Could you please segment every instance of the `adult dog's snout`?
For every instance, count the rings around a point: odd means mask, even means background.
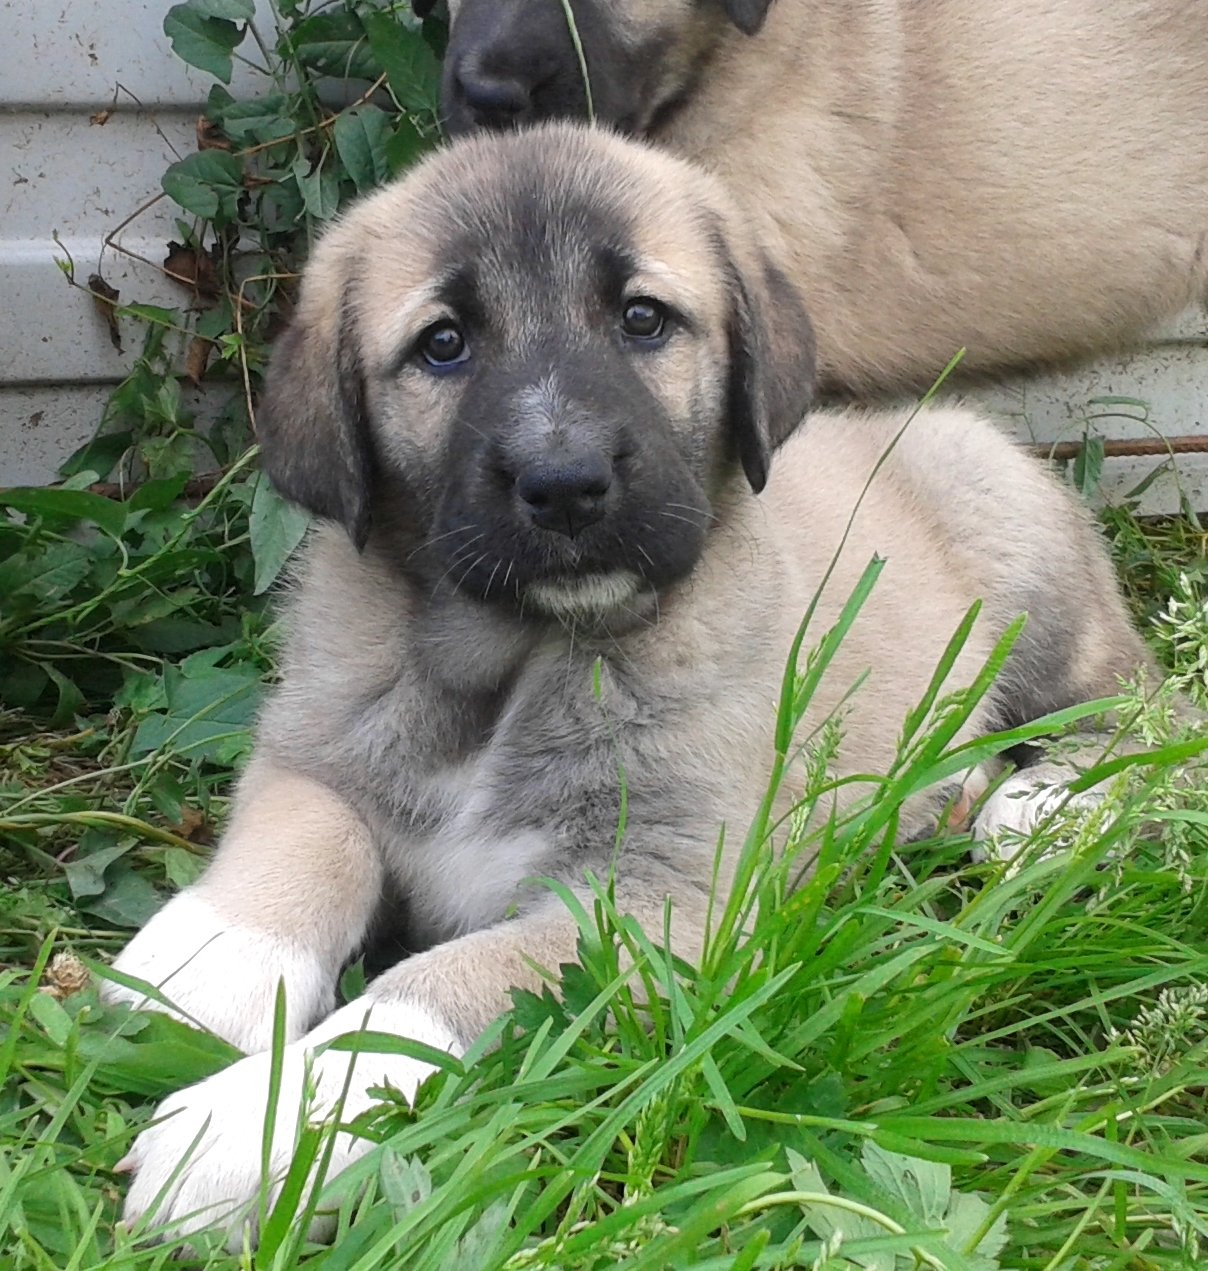
[[[560,6],[554,3],[540,20],[518,20],[516,7],[491,4],[468,14],[447,52],[442,92],[445,130],[452,136],[479,128],[501,130],[547,118],[586,113],[586,95],[576,53]]]
[[[534,525],[574,538],[587,527],[603,519],[608,507],[608,495],[613,486],[614,470],[611,460],[600,450],[583,450],[576,452],[554,453],[528,463],[516,476],[515,489],[523,509]]]
[[[469,115],[475,126],[500,130],[522,123],[532,114],[535,83],[531,74],[518,73],[492,73],[484,68],[477,57],[461,57],[452,69],[450,86],[453,97]]]

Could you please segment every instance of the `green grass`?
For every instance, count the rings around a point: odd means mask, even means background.
[[[213,1267],[518,1271],[522,1268],[950,1268],[1195,1268],[1208,1261],[1208,795],[1203,782],[1176,784],[1168,722],[1152,707],[1144,721],[1159,756],[1124,770],[1102,808],[1039,833],[1016,872],[970,862],[961,838],[893,847],[894,811],[906,791],[947,767],[948,738],[969,703],[961,698],[928,704],[903,739],[903,761],[860,813],[817,830],[798,818],[775,832],[788,854],[774,862],[759,822],[748,837],[735,900],[719,911],[701,969],[675,963],[600,894],[594,912],[581,914],[581,966],[562,968],[557,992],[524,996],[480,1044],[424,1086],[415,1112],[388,1097],[362,1128],[382,1145],[327,1197],[339,1212],[336,1242],[310,1245],[297,1196],[269,1218],[259,1252],[232,1256],[201,1241],[191,1265]],[[0,720],[0,1080],[0,1266],[52,1270],[179,1266],[173,1245],[141,1246],[116,1225],[124,1178],[113,1169],[161,1096],[229,1062],[230,1048],[171,1020],[101,1006],[79,963],[108,958],[171,888],[195,878],[226,814],[226,796],[272,656],[271,614],[247,596],[279,567],[287,545],[266,541],[253,516],[260,486],[239,468],[200,506],[184,509],[166,488],[110,511],[92,507],[94,538],[71,531],[80,510],[46,492],[0,531],[6,700],[25,694]],[[1202,687],[1208,651],[1202,533],[1188,520],[1144,527],[1120,511],[1108,523],[1131,599],[1182,684]],[[782,742],[820,661],[804,658],[783,707]],[[303,1137],[303,1161],[322,1157],[323,1134]],[[823,764],[813,765],[807,799],[826,786]],[[807,859],[815,872],[798,891],[791,884]]]

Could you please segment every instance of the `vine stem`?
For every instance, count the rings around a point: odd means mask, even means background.
[[[367,103],[376,92],[387,84],[387,75],[383,72],[370,86],[366,91],[346,107],[318,123],[299,130],[286,136],[265,141],[233,152],[236,158],[244,158],[315,133],[328,130],[333,126],[336,119],[359,106]]]
[[[137,818],[114,812],[96,810],[59,813],[32,813],[0,819],[0,831],[8,832],[54,825],[109,826],[130,831],[188,851],[193,854],[205,854],[206,850],[190,840]]]
[[[907,1234],[906,1229],[884,1214],[859,1202],[825,1192],[788,1191],[769,1194],[746,1203],[735,1214],[736,1219],[771,1208],[786,1205],[818,1205],[839,1209],[867,1219],[882,1227],[892,1235],[903,1236]],[[911,1246],[911,1251],[918,1260],[937,1271],[947,1271],[945,1264],[918,1246]]]

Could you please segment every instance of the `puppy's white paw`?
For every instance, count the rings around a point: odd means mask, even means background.
[[[298,1038],[310,1023],[332,1008],[337,968],[326,966],[300,942],[287,942],[254,930],[230,924],[204,897],[187,890],[169,901],[131,941],[114,963],[115,969],[154,985],[180,1009],[173,1014],[201,1024],[248,1054],[269,1049],[278,981],[284,979],[286,998],[286,1038]],[[162,1010],[167,1008],[135,991],[107,980],[100,991],[107,1001],[128,1001],[139,1007]]]
[[[996,859],[1009,862],[1015,859],[1037,829],[1054,817],[1095,807],[1102,799],[1102,794],[1094,791],[1072,794],[1064,782],[1054,781],[1053,774],[1024,769],[1003,781],[986,801],[977,817],[973,830],[973,838],[979,845],[973,854],[976,860]],[[1067,769],[1064,773],[1067,781],[1071,775]]]
[[[245,1226],[255,1240],[260,1189],[263,1131],[267,1114],[271,1055],[255,1054],[161,1102],[154,1124],[138,1136],[120,1168],[135,1172],[122,1215],[128,1226],[143,1221],[172,1235],[189,1235],[212,1225],[224,1232],[231,1251],[242,1249]],[[333,1051],[313,1055],[320,1043],[366,1028],[412,1038],[457,1055],[462,1049],[455,1035],[426,1012],[404,1003],[375,1003],[363,997],[339,1010],[304,1038],[285,1047],[269,1165],[266,1213],[275,1201],[291,1162],[305,1086],[308,1055],[315,1094],[306,1114],[311,1122],[330,1116],[348,1082],[340,1120],[349,1121],[373,1104],[370,1087],[390,1085],[410,1101],[433,1066],[404,1056]],[[334,1177],[373,1146],[370,1142],[342,1132],[336,1138],[327,1178]]]

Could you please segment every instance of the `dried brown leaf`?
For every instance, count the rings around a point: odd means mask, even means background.
[[[213,346],[211,341],[201,336],[194,336],[190,341],[186,352],[184,369],[187,377],[194,384],[198,386],[205,373]]]
[[[218,126],[204,115],[198,117],[195,128],[197,149],[201,151],[208,150],[221,150],[230,152],[233,148],[231,143],[222,133]]]
[[[205,841],[209,838],[210,826],[205,813],[200,809],[190,805],[185,805],[182,809],[181,821],[172,828],[179,836],[190,841]]]
[[[217,269],[211,256],[205,252],[171,240],[168,245],[168,253],[163,262],[164,269],[176,280],[193,289],[201,297],[214,300],[220,293],[220,283]]]
[[[88,287],[97,311],[107,326],[112,344],[119,353],[123,351],[116,309],[120,296],[119,290],[109,285],[99,273],[93,273],[88,280]]]

